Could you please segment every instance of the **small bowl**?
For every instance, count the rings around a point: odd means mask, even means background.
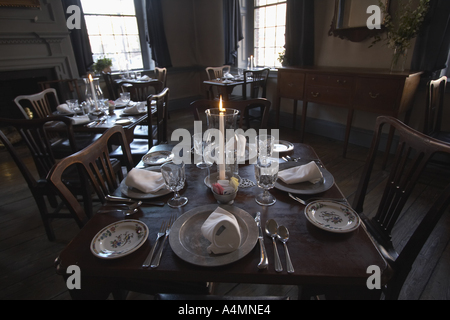
[[[234,203],[234,200],[237,194],[237,191],[232,194],[220,195],[214,192],[214,191],[211,187],[211,190],[215,198],[219,204],[226,204],[230,205]]]

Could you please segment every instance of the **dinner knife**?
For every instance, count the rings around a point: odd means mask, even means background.
[[[261,214],[262,213],[258,212],[256,214],[255,221],[257,224],[259,232],[258,238],[260,246],[260,257],[261,257],[260,261],[258,265],[258,269],[266,269],[268,266],[268,259],[266,251],[264,244],[264,240],[263,235],[261,224]]]
[[[132,199],[120,197],[108,195],[105,198],[106,201],[113,202],[132,203],[136,202],[137,201]],[[143,203],[143,205],[148,204],[146,205],[163,206],[166,204],[163,202],[148,201],[145,199],[141,199],[141,200]]]

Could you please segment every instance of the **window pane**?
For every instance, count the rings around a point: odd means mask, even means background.
[[[254,9],[254,49],[256,65],[260,67],[267,66],[269,67],[280,66],[280,64],[277,60],[279,54],[284,50],[285,40],[286,8],[286,0],[267,0],[263,1],[259,0],[255,0],[255,6],[262,6]]]
[[[112,70],[114,71],[139,68],[143,68],[143,64],[139,34],[134,4],[134,0],[82,0],[82,4],[85,15],[87,27],[93,53],[94,61],[101,57],[107,57],[112,59],[113,63]]]

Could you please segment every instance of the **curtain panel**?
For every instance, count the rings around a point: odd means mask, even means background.
[[[146,0],[146,9],[147,31],[147,40],[150,46],[152,58],[154,60],[157,67],[166,68],[172,67],[171,58],[165,33],[162,5],[160,0]]]
[[[448,68],[449,53],[450,47],[450,0],[430,0],[430,9],[425,20],[424,29],[417,37],[412,62],[411,69],[416,70],[425,71],[427,77],[439,77],[441,73],[441,70]]]
[[[79,7],[81,11],[80,29],[74,29],[70,31],[70,35],[71,41],[79,75],[82,76],[86,74],[94,63],[93,56],[91,48],[82,6],[80,0],[62,0],[63,8],[66,15],[67,20],[71,14],[67,14],[67,8],[72,5],[75,5]]]
[[[286,32],[285,59],[287,65],[292,66],[314,66],[314,44],[314,0],[287,0]]]
[[[242,22],[240,8],[239,0],[223,0],[224,29],[225,51],[225,65],[235,65],[237,57],[239,45],[238,46],[239,41],[244,39],[242,26]]]

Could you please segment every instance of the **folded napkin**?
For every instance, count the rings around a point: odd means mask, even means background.
[[[91,121],[88,115],[84,115],[82,116],[76,116],[72,118],[71,118],[73,126],[74,125],[80,125],[84,124],[92,122]]]
[[[322,181],[323,177],[322,173],[316,163],[313,161],[305,165],[296,167],[281,171],[278,174],[278,178],[280,178],[284,183],[289,184],[293,184],[310,181],[312,184],[316,184],[321,181]]]
[[[124,109],[123,114],[129,115],[133,115],[140,114],[144,112],[146,112],[147,109],[146,102],[138,102],[133,105]]]
[[[239,248],[241,240],[240,230],[239,225],[234,215],[223,209],[218,207],[208,218],[204,223],[201,228],[202,233],[205,238],[211,242],[211,244],[207,249],[208,253],[223,254],[233,252]]]
[[[128,187],[132,187],[137,189],[145,193],[154,193],[164,188],[165,187],[165,183],[161,173],[159,172],[151,171],[140,169],[133,168],[128,174],[125,183]]]
[[[148,81],[152,79],[148,76],[146,75],[145,75],[137,79],[139,81]]]
[[[73,110],[71,110],[67,104],[62,104],[57,106],[57,111],[63,114],[72,114],[74,113]]]

